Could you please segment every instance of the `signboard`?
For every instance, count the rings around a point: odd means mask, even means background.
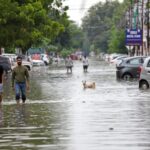
[[[142,30],[138,29],[126,29],[126,45],[130,45],[133,46],[138,45],[142,45],[143,42],[142,37]]]

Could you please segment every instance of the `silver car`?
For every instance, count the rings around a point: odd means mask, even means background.
[[[149,57],[147,58],[146,58],[143,64],[143,66],[141,66],[140,71],[139,86],[140,89],[148,89],[150,86],[150,57]]]
[[[144,56],[135,56],[133,57],[129,57],[122,60],[121,63],[116,65],[116,75],[117,79],[129,80],[139,78],[140,73],[139,70],[140,66],[142,66],[144,62],[144,60],[147,58]]]

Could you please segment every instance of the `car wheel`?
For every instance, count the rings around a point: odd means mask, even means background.
[[[132,79],[132,75],[128,73],[127,73],[125,74],[124,74],[122,78],[124,79],[122,80],[128,81]]]
[[[149,88],[149,83],[148,85],[147,81],[141,81],[139,86],[141,90],[142,89],[145,90]]]

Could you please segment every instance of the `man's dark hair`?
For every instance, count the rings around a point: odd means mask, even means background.
[[[20,59],[22,60],[22,57],[21,56],[17,56],[16,60],[17,58],[17,60]]]
[[[0,74],[3,74],[4,70],[3,66],[1,64],[0,66]]]

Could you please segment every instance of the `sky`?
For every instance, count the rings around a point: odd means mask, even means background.
[[[81,25],[82,19],[84,17],[88,10],[88,8],[95,4],[99,2],[105,2],[105,0],[65,0],[64,4],[69,6],[68,15],[69,15],[71,20],[73,20],[79,25]],[[119,0],[122,1],[124,0]]]

